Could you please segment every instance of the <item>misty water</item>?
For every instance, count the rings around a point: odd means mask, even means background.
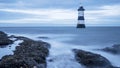
[[[119,64],[120,59],[120,55],[114,55],[110,53],[105,52],[96,50],[97,49],[101,49],[106,47],[110,47],[114,44],[120,44],[120,27],[89,27],[85,29],[77,29],[73,27],[41,27],[17,28],[13,27],[15,28],[0,28],[0,30],[1,30],[9,34],[9,35],[13,35],[22,36],[28,37],[35,40],[42,40],[47,42],[51,44],[50,53],[49,57],[47,57],[47,68],[85,68],[79,64],[75,59],[74,56],[74,52],[73,54],[72,49],[81,49],[87,51],[93,52],[94,53],[99,54],[107,58],[112,64],[112,65],[120,67],[120,62]],[[12,49],[10,51],[9,47],[5,47],[7,48],[0,48],[0,57],[1,57],[8,54],[13,54],[11,53]],[[13,47],[12,48],[16,48],[15,47],[14,45],[18,44],[20,41],[19,41],[15,43],[16,44],[12,44]],[[48,38],[43,38],[46,37]],[[42,38],[39,38],[40,37]],[[53,61],[50,61],[51,60]]]

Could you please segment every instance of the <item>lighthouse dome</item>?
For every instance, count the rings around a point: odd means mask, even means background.
[[[85,9],[84,10],[83,6],[80,6],[78,10],[79,11],[84,11]]]

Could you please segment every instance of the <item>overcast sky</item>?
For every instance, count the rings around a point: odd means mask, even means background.
[[[0,0],[0,27],[5,26],[47,26],[66,26],[75,26],[77,23],[77,10],[80,5],[80,0]],[[82,4],[86,10],[85,13],[85,24],[88,26],[120,26],[120,0],[81,0],[82,2]]]

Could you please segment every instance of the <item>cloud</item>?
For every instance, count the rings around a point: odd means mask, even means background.
[[[83,0],[83,3],[85,6],[93,8],[95,6],[99,7],[100,6],[107,5],[111,5],[120,4],[120,0]]]
[[[59,24],[76,24],[77,22],[77,10],[72,9],[68,9],[62,8],[64,9],[57,8],[59,9],[53,8],[48,8],[50,9],[46,8],[38,8],[40,9],[36,8],[26,9],[21,8],[23,9],[11,8],[0,8],[0,11],[5,12],[9,14],[13,13],[17,14],[15,13],[19,14],[23,14],[26,16],[21,16],[18,18],[17,19],[15,18],[7,20],[6,18],[4,19],[0,19],[0,23],[41,23],[52,24],[50,23]],[[86,24],[110,24],[110,22],[117,22],[113,24],[117,24],[119,20],[118,17],[120,17],[120,12],[119,14],[120,8],[119,9],[120,5],[116,4],[118,5],[106,5],[96,8],[98,9],[90,10],[86,10],[85,13]]]
[[[120,0],[48,0],[50,1],[46,0],[0,0],[0,4],[3,4],[1,5],[0,6],[1,8],[2,6],[8,8],[6,7],[10,7],[14,8],[12,7],[20,8],[18,7],[27,8],[55,8],[64,9],[62,8],[71,9],[75,9],[80,5],[80,1],[82,1],[82,4],[87,7],[89,8],[93,8],[95,6],[99,7],[100,6],[107,5],[120,4]]]
[[[16,2],[11,2],[5,3],[7,2],[3,3],[5,2],[0,2],[0,8],[23,8],[21,9],[27,8],[33,4],[30,4],[23,1],[14,1]],[[13,0],[11,0],[11,1],[12,1]]]
[[[77,12],[73,11],[75,10],[65,9],[35,9],[37,10],[33,9],[35,10],[31,9],[26,9],[28,10],[24,9],[26,10],[22,9],[0,9],[0,11],[6,12],[9,13],[15,13],[29,15],[29,17],[22,17],[19,19],[4,20],[0,20],[1,23],[4,23],[2,22],[7,23],[17,23],[15,22],[20,23],[34,23],[32,22],[36,23],[51,22],[55,21],[53,22],[58,21],[69,21],[70,19],[70,21],[77,18]]]
[[[0,0],[0,3],[12,3],[18,1],[16,0]]]
[[[1,2],[0,0],[0,8],[5,8],[3,7],[10,8],[15,8],[13,7],[18,8],[74,8],[78,6],[76,5],[80,4],[76,1],[78,0],[70,0],[72,1],[66,0],[48,0],[50,1],[46,0],[8,0],[10,1],[6,0],[2,0]]]
[[[90,10],[86,11],[86,16],[87,22],[93,22],[91,23],[87,23],[90,24],[103,24],[107,23],[108,24],[112,22],[112,23],[115,24],[117,24],[120,20],[118,19],[120,16],[120,12],[119,14],[120,8],[119,9],[120,5],[107,5],[99,7],[97,10]],[[115,22],[117,23],[113,23],[113,22]]]

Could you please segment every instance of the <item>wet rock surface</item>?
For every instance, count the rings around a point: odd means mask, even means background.
[[[16,40],[23,40],[23,42],[19,44],[21,46],[17,46],[15,52],[14,50],[14,54],[12,55],[7,55],[3,57],[2,58],[0,61],[0,68],[46,68],[46,58],[49,54],[49,50],[47,50],[51,47],[50,46],[48,43],[41,41],[36,41],[25,37],[19,36],[11,36],[11,38],[16,38]]]
[[[107,47],[101,50],[114,54],[120,54],[120,44],[116,44],[111,47]]]
[[[9,39],[8,35],[5,33],[1,31],[0,32],[0,47],[4,47],[5,46],[13,43],[13,41]]]
[[[75,58],[78,62],[84,66],[86,66],[86,68],[120,68],[118,67],[113,67],[109,61],[104,57],[98,54],[96,54],[89,52],[81,50],[75,49],[73,49],[73,51],[75,54]]]

